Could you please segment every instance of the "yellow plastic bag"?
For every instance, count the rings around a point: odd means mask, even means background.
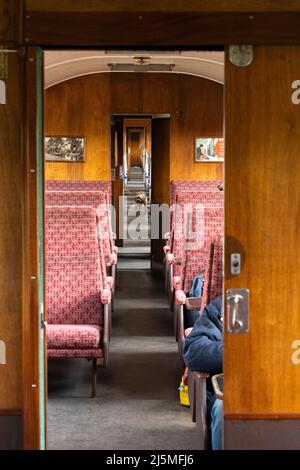
[[[182,377],[181,382],[179,387],[180,395],[180,404],[184,406],[190,406],[190,403],[188,389],[188,369],[186,368]]]

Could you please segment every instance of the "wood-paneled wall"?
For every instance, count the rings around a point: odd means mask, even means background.
[[[254,61],[249,67],[237,68],[230,64],[227,55],[226,62],[226,88],[225,92],[226,120],[226,223],[226,288],[250,288],[250,332],[246,334],[225,334],[225,392],[225,416],[237,419],[241,416],[262,419],[275,418],[300,417],[299,391],[300,387],[300,365],[292,361],[292,355],[296,353],[292,343],[300,339],[300,298],[299,294],[300,276],[300,194],[299,190],[300,172],[299,148],[300,144],[300,106],[292,103],[292,82],[300,77],[300,46],[260,46],[255,49]],[[243,258],[242,271],[239,276],[231,277],[229,270],[229,254],[241,252]]]
[[[1,0],[0,5],[0,44],[8,45],[11,47],[22,44],[22,27],[23,23],[22,14],[23,4],[23,0]]]
[[[194,138],[197,137],[223,136],[223,86],[207,80],[199,79],[191,76],[187,76],[183,79],[179,78],[179,101],[178,112],[172,120],[171,145],[171,170],[170,174],[171,180],[181,179],[194,180],[222,179],[223,175],[223,163],[194,163]]]
[[[46,179],[110,179],[110,114],[171,114],[171,138],[170,179],[222,179],[222,163],[194,163],[194,138],[198,136],[223,135],[223,85],[197,77],[171,74],[150,74],[114,73],[89,75],[67,81],[50,88],[46,91],[46,135],[85,135],[87,139],[87,163],[46,163]]]
[[[45,101],[45,135],[78,136],[84,136],[86,140],[86,163],[46,162],[46,179],[79,180],[110,180],[110,108],[109,95],[110,82],[107,74],[99,74],[85,77],[80,77],[74,80],[64,82],[47,90]]]
[[[165,204],[169,204],[170,170],[170,119],[165,118],[163,119],[157,119],[153,120],[152,131],[152,144],[153,142],[152,151],[154,155],[152,169],[152,195],[153,203]]]
[[[3,410],[14,412],[22,409],[22,190],[23,186],[22,181],[23,177],[22,170],[22,136],[20,132],[22,125],[22,111],[21,78],[23,74],[23,62],[21,54],[11,54],[8,58],[9,79],[6,84],[7,88],[7,105],[0,105],[0,240],[0,339],[6,343],[6,365],[0,364],[0,416]]]

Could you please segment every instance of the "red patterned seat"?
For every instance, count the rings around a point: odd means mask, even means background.
[[[224,216],[223,211],[223,207],[216,208],[204,207],[203,229],[198,221],[197,233],[202,232],[202,237],[203,242],[202,246],[196,246],[191,249],[187,248],[183,253],[180,273],[181,283],[181,287],[186,294],[189,290],[193,279],[201,273],[204,273],[208,252],[207,250],[211,243],[213,243],[215,239],[223,234]]]
[[[46,191],[103,191],[107,193],[111,197],[111,181],[75,180],[47,180],[45,183],[45,187]]]
[[[45,196],[45,204],[48,206],[91,206],[97,210],[97,221],[99,238],[101,242],[101,247],[107,263],[110,265],[114,262],[115,256],[113,256],[115,253],[113,247],[112,233],[107,196],[103,191],[58,191],[55,190],[51,191],[46,191]]]
[[[205,190],[201,189],[197,190],[193,190],[188,191],[182,190],[176,197],[175,211],[173,217],[173,225],[169,242],[169,249],[165,259],[171,266],[166,274],[168,277],[166,283],[169,288],[168,294],[171,307],[173,306],[173,277],[180,276],[182,279],[182,272],[184,268],[184,262],[185,254],[190,248],[192,240],[189,240],[192,227],[194,233],[198,234],[198,236],[202,234],[203,242],[202,247],[206,237],[205,233],[215,232],[216,227],[221,227],[220,230],[223,230],[223,208],[224,200],[223,193],[217,189],[211,190]],[[205,217],[204,213],[209,209],[216,212],[210,216],[207,211]],[[175,329],[177,326],[176,317],[174,320]],[[199,243],[196,248],[199,250]],[[201,222],[203,226],[199,228]],[[185,292],[189,289],[186,287]]]
[[[169,251],[175,255],[173,256],[179,256],[181,244],[180,246],[181,239],[185,237],[186,233],[186,228],[188,213],[193,214],[197,207],[201,209],[201,206],[215,208],[223,207],[224,203],[223,193],[219,191],[205,191],[201,190],[199,191],[193,190],[195,191],[183,191],[176,196],[176,203],[174,207],[173,224],[171,231],[169,246],[170,250]],[[176,246],[179,245],[179,248]]]
[[[201,312],[205,307],[205,306],[213,301],[218,297],[222,295],[223,289],[223,239],[222,235],[217,235],[212,245],[210,257],[208,259],[206,265],[205,273],[203,294],[201,304]]]
[[[206,190],[210,191],[215,190],[217,191],[219,186],[223,184],[223,181],[209,180],[202,181],[182,180],[171,181],[170,196],[170,205],[175,204],[177,194],[183,191]]]
[[[47,344],[49,349],[90,349],[99,348],[99,344],[102,342],[103,328],[98,325],[73,325],[49,324],[47,327]]]
[[[102,275],[96,225],[96,210],[90,207],[78,207],[55,206],[46,208],[45,219],[46,277],[47,319],[47,349],[48,357],[80,357],[93,358],[94,372],[93,381],[95,385],[95,362],[98,358],[98,364],[106,367],[107,359],[110,322],[108,305],[110,301],[110,290],[106,289]],[[93,387],[93,396],[95,393],[95,386]]]

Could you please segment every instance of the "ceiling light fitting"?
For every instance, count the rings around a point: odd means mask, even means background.
[[[136,72],[171,72],[175,69],[175,64],[150,64],[142,65],[115,63],[114,63],[107,64],[111,71]]]

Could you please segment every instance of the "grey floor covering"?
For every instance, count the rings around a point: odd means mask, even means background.
[[[180,405],[178,401],[178,386],[182,372],[182,365],[178,358],[177,346],[172,333],[172,315],[168,308],[161,280],[156,280],[149,271],[120,271],[117,275],[117,295],[113,320],[113,334],[111,343],[109,367],[105,370],[99,370],[98,379],[97,399],[89,398],[91,364],[85,360],[70,360],[57,359],[49,361],[48,437],[48,449],[55,449],[168,450],[197,449],[197,437],[195,431],[195,424],[191,422],[190,410]]]

